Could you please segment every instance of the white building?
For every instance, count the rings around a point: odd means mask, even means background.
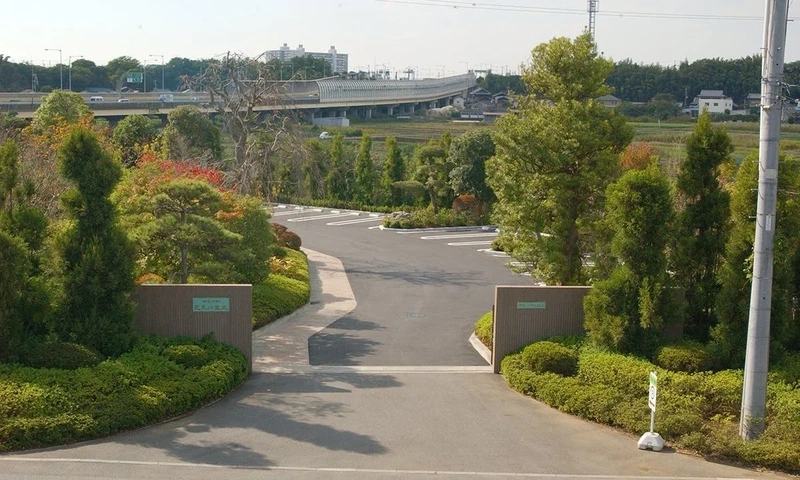
[[[343,54],[336,51],[335,46],[331,46],[328,52],[307,52],[301,43],[297,49],[292,49],[285,43],[277,50],[270,50],[266,52],[266,61],[277,59],[281,61],[285,61],[297,57],[301,57],[309,55],[315,58],[323,59],[331,65],[332,72],[341,73],[348,73],[348,54]]]
[[[701,112],[705,109],[710,113],[730,113],[733,109],[733,102],[731,98],[724,95],[722,90],[701,90],[700,94],[696,97],[694,102],[697,106],[698,111]]]

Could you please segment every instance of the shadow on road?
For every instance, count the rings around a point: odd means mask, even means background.
[[[486,285],[481,272],[476,271],[464,272],[449,272],[441,270],[433,271],[411,270],[393,270],[377,266],[369,269],[359,268],[347,268],[347,275],[356,276],[363,280],[368,280],[373,279],[379,281],[392,280],[403,281],[418,286],[457,286],[462,287],[477,286],[481,287]],[[386,267],[396,268],[396,265],[387,265]]]
[[[361,321],[350,317],[346,317],[334,323],[325,329],[308,338],[309,360],[310,365],[359,365],[357,359],[373,354],[379,342],[363,338],[347,333],[332,333],[333,330],[340,329],[339,322],[354,328],[341,328],[353,330],[370,330],[384,328],[372,322]]]
[[[371,436],[349,431],[326,424],[357,414],[345,403],[321,398],[312,394],[349,393],[356,389],[397,388],[404,385],[391,375],[361,375],[346,373],[342,374],[253,374],[243,386],[221,401],[187,418],[113,438],[114,443],[160,449],[169,456],[182,461],[227,466],[245,466],[262,467],[275,465],[265,454],[288,441],[302,442],[333,451],[343,451],[367,455],[382,455],[389,451]]]

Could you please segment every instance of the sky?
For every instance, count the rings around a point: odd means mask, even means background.
[[[55,66],[59,61],[59,48],[64,65],[80,56],[100,64],[125,54],[153,66],[173,57],[206,58],[233,51],[253,57],[286,43],[293,49],[302,43],[307,51],[326,51],[334,44],[338,52],[349,54],[349,70],[414,69],[420,78],[464,73],[467,69],[491,69],[496,73],[514,72],[529,61],[532,48],[558,36],[575,37],[588,25],[587,0],[240,0],[227,2],[200,0],[190,2],[140,0],[133,2],[38,0],[27,7],[15,0],[0,0],[3,21],[0,30],[0,53],[16,61]],[[616,61],[629,58],[638,63],[669,65],[704,58],[736,58],[759,53],[762,46],[765,0],[599,0],[596,34],[599,52]],[[786,61],[800,60],[800,2],[790,7],[789,17],[799,17],[788,25]]]

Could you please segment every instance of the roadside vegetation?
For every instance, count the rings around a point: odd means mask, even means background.
[[[299,235],[269,221],[270,214],[259,197],[241,193],[259,187],[257,180],[245,187],[250,172],[235,164],[222,163],[221,130],[192,106],[172,111],[168,125],[160,131],[145,117],[131,116],[111,130],[106,124],[95,122],[79,95],[56,91],[49,96],[32,122],[20,122],[11,116],[0,117],[0,378],[0,451],[34,448],[86,440],[163,421],[198,408],[220,398],[243,382],[248,371],[244,353],[215,341],[212,336],[201,339],[145,337],[134,328],[135,307],[130,298],[138,283],[252,283],[254,329],[302,306],[309,298],[308,266]],[[256,144],[264,140],[256,134],[248,138]]]
[[[487,182],[496,196],[491,218],[501,227],[497,245],[527,267],[533,277],[550,285],[592,285],[583,302],[585,336],[557,338],[536,342],[503,359],[501,371],[511,387],[565,412],[639,435],[648,430],[647,381],[649,370],[659,372],[659,393],[656,429],[670,445],[714,458],[800,474],[800,456],[795,446],[800,437],[800,320],[796,307],[800,294],[800,205],[794,200],[800,185],[800,162],[792,156],[797,146],[795,125],[785,129],[778,179],[779,188],[775,238],[769,383],[763,433],[757,440],[744,442],[738,434],[750,294],[758,178],[757,130],[742,124],[714,123],[706,112],[689,126],[629,124],[619,112],[600,106],[593,100],[607,92],[611,63],[598,56],[588,34],[574,39],[558,38],[536,47],[522,77],[529,89],[542,95],[521,98],[519,110],[500,119],[493,134],[497,153],[486,162]],[[484,344],[491,345],[492,319],[489,313],[476,322],[475,332]],[[571,58],[570,68],[565,68],[562,59]],[[664,159],[664,147],[672,152]]]

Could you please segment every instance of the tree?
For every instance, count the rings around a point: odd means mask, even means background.
[[[323,144],[318,139],[311,139],[304,144],[304,150],[306,157],[302,167],[304,178],[304,186],[307,196],[313,199],[320,199],[326,197],[325,184],[325,178],[327,177],[331,162],[329,149],[324,148]]]
[[[728,227],[730,198],[728,192],[724,191],[719,182],[720,168],[731,163],[732,141],[724,130],[712,127],[710,115],[705,111],[699,118],[694,132],[687,141],[687,157],[681,166],[677,181],[677,190],[684,207],[678,217],[674,264],[673,268],[678,284],[684,288],[687,302],[687,319],[684,330],[688,336],[700,341],[708,341],[710,328],[716,323],[715,301],[719,292],[718,275],[724,254]]]
[[[329,197],[335,200],[348,201],[352,199],[352,193],[354,180],[353,173],[353,167],[346,156],[342,133],[337,133],[334,137],[330,149],[330,168],[325,179],[326,190]]]
[[[374,163],[371,156],[372,140],[369,135],[364,134],[361,141],[355,163],[355,190],[354,199],[362,204],[373,204],[375,199],[375,189],[378,178],[376,172]]]
[[[667,266],[666,250],[674,214],[670,184],[665,174],[654,164],[644,171],[631,170],[608,188],[607,221],[614,232],[611,248],[619,263],[609,279],[598,282],[584,300],[585,326],[590,337],[600,345],[617,351],[650,355],[660,343],[663,329],[676,315],[676,305]]]
[[[724,261],[719,273],[720,288],[715,309],[718,322],[712,329],[711,337],[720,354],[730,368],[739,368],[743,365],[746,346],[749,316],[755,228],[753,217],[756,212],[759,169],[758,152],[754,151],[741,163],[731,194],[731,226],[726,247]],[[783,351],[800,351],[800,321],[796,307],[800,293],[800,203],[797,196],[800,185],[800,160],[781,155],[778,175],[777,217],[775,223],[773,278],[770,329],[771,340],[770,361],[780,361]]]
[[[128,72],[142,72],[142,67],[139,61],[129,56],[122,56],[111,60],[106,64],[105,68],[108,79],[115,90],[119,92],[126,82]]]
[[[470,194],[485,204],[494,200],[494,194],[492,190],[486,183],[485,162],[495,154],[495,145],[490,133],[486,130],[478,130],[465,133],[455,138],[450,148],[448,161],[454,166],[449,175],[451,187],[456,194]]]
[[[62,123],[69,124],[73,124],[83,117],[92,115],[80,94],[57,90],[43,97],[41,105],[37,108],[32,125],[37,131],[43,131],[54,127]]]
[[[188,283],[190,273],[212,278],[221,271],[216,253],[238,243],[242,237],[225,229],[214,217],[222,206],[222,195],[207,183],[199,180],[185,179],[178,179],[159,185],[155,196],[146,205],[149,221],[142,222],[133,235],[141,240],[141,245],[152,254],[142,256],[150,271],[183,284]]]
[[[221,133],[219,129],[211,120],[208,115],[200,111],[197,107],[190,105],[183,105],[176,108],[167,115],[168,124],[162,133],[162,139],[166,144],[168,152],[167,156],[171,159],[186,159],[209,158],[215,160],[220,160],[222,152]]]
[[[292,119],[288,113],[274,112],[270,115],[264,115],[255,108],[260,105],[281,103],[285,95],[285,84],[276,80],[275,71],[260,58],[251,58],[229,53],[220,59],[209,63],[204,72],[193,80],[191,84],[209,93],[210,103],[222,119],[226,129],[233,139],[234,149],[233,183],[240,193],[248,194],[260,191],[268,196],[269,194],[266,178],[271,169],[271,156],[278,148],[281,139],[287,132],[286,126]],[[257,131],[264,137],[270,138],[271,142],[249,142],[252,133]]]
[[[78,342],[96,349],[106,355],[118,355],[126,351],[131,344],[133,329],[133,305],[128,297],[133,289],[133,249],[125,234],[116,223],[116,210],[108,198],[123,173],[120,165],[101,145],[96,135],[86,128],[78,127],[72,131],[59,152],[59,163],[62,175],[72,183],[74,187],[61,196],[64,207],[74,223],[68,230],[60,252],[63,264],[63,295],[56,321],[55,330],[62,338]]]
[[[417,167],[415,174],[415,180],[424,185],[430,200],[430,205],[434,212],[438,212],[439,207],[445,202],[447,197],[452,198],[452,191],[448,182],[448,177],[449,171],[447,161],[447,155],[445,149],[440,145],[432,141],[431,143],[417,149],[414,156],[414,160]]]
[[[112,138],[117,147],[121,150],[123,166],[133,166],[139,158],[145,146],[149,144],[155,137],[156,133],[156,128],[150,119],[142,115],[129,115],[120,121],[114,129]]]
[[[3,273],[0,277],[0,359],[8,360],[18,346],[23,340],[23,320],[21,316],[20,305],[24,297],[24,289],[30,269],[25,245],[22,239],[15,237],[0,229],[0,269]]]
[[[387,137],[385,142],[386,148],[386,159],[383,166],[382,186],[386,194],[389,205],[400,205],[400,192],[394,187],[394,183],[404,180],[405,172],[405,164],[400,150],[395,137]]]
[[[548,100],[532,95],[520,98],[520,109],[500,119],[495,133],[496,154],[486,165],[489,185],[496,194],[495,215],[510,254],[530,265],[533,274],[548,284],[571,285],[584,283],[588,276],[582,261],[593,249],[594,230],[597,219],[602,215],[605,189],[619,173],[619,155],[632,138],[632,132],[622,116],[592,100],[610,91],[604,80],[613,66],[611,62],[598,56],[590,35],[586,33],[574,39],[558,38],[534,48],[531,65],[524,69],[524,78],[530,90]]]

